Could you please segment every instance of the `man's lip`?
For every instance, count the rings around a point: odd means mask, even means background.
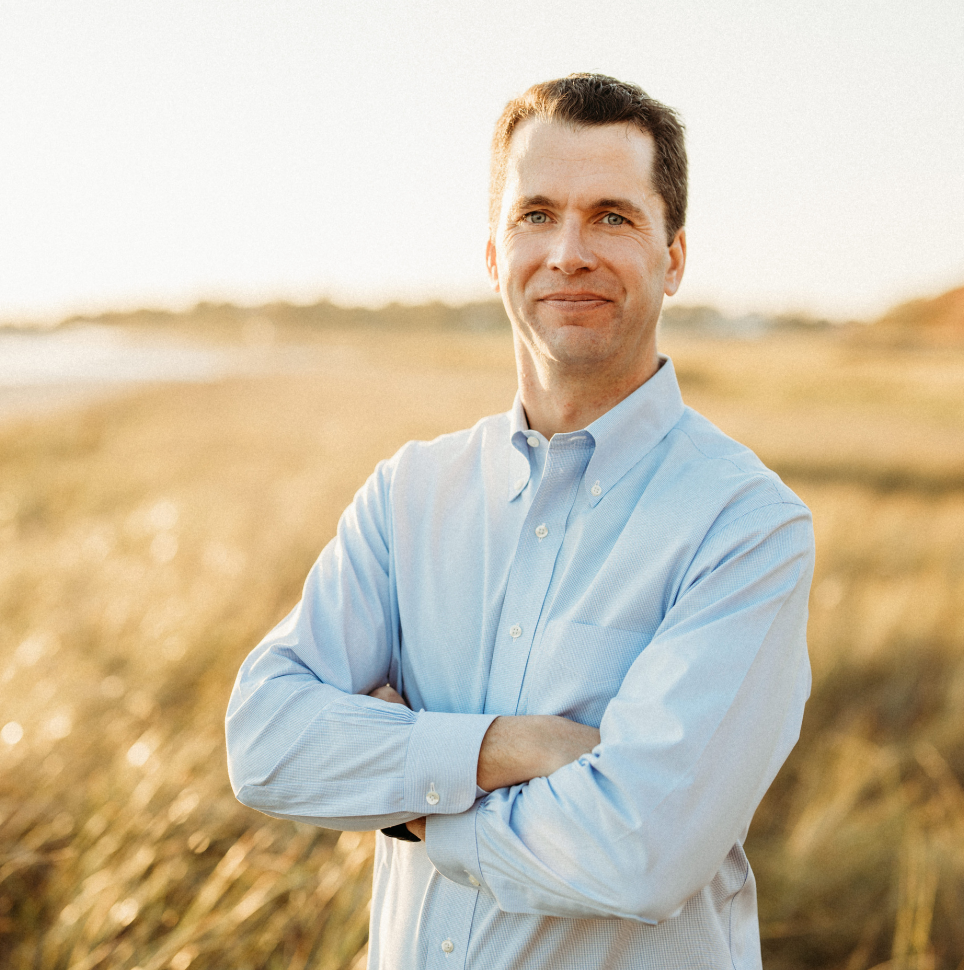
[[[551,293],[540,298],[543,301],[574,302],[609,302],[608,297],[594,293],[581,292],[577,293]]]

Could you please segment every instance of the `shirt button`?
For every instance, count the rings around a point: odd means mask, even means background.
[[[596,496],[600,495],[602,490],[599,482],[597,481],[590,489],[592,495]]]
[[[516,624],[510,628],[509,633],[512,638],[516,638],[520,637],[522,633],[522,629],[520,625]]]
[[[435,789],[434,782],[430,784],[430,789],[426,795],[426,802],[431,805],[437,805],[440,800],[440,795]]]
[[[537,448],[539,445],[539,438],[533,435],[526,438],[528,446],[532,448]]]
[[[480,887],[480,881],[472,875],[467,873],[468,877],[468,880],[473,887]]]
[[[514,486],[517,490],[522,488],[526,485],[527,481],[525,478],[521,478],[516,481]]]
[[[535,534],[540,540],[546,537],[550,533],[547,527],[544,523],[539,525],[535,529]]]
[[[454,944],[449,938],[441,942],[441,948],[445,953],[449,953],[453,952],[454,948]]]

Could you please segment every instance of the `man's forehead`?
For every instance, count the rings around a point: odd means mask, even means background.
[[[655,148],[652,136],[630,123],[590,126],[574,125],[564,122],[530,118],[521,123],[513,133],[509,146],[506,169],[506,188],[514,194],[541,190],[540,186],[549,183],[576,188],[581,185],[598,189],[601,183],[625,183],[648,195],[652,190],[652,165]]]
[[[652,136],[631,121],[623,121],[600,124],[588,124],[557,119],[551,119],[535,115],[524,119],[516,125],[508,143],[510,154],[514,151],[516,145],[526,144],[541,136],[558,134],[573,136],[576,140],[583,136],[601,135],[610,136],[618,136],[629,139],[636,135],[652,143]]]

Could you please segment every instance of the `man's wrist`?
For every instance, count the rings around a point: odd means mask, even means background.
[[[536,777],[546,776],[592,750],[600,741],[599,730],[562,717],[553,715],[498,716],[489,726],[480,746],[477,774],[477,785],[488,791],[526,782]]]
[[[490,791],[528,781],[533,777],[531,759],[529,718],[525,716],[500,716],[493,721],[483,737],[479,753],[477,775],[477,786],[485,790]]]

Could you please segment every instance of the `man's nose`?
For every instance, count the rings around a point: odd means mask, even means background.
[[[564,220],[554,233],[547,260],[548,268],[557,270],[567,275],[571,275],[582,270],[590,270],[595,268],[597,260],[582,225],[576,220]]]

